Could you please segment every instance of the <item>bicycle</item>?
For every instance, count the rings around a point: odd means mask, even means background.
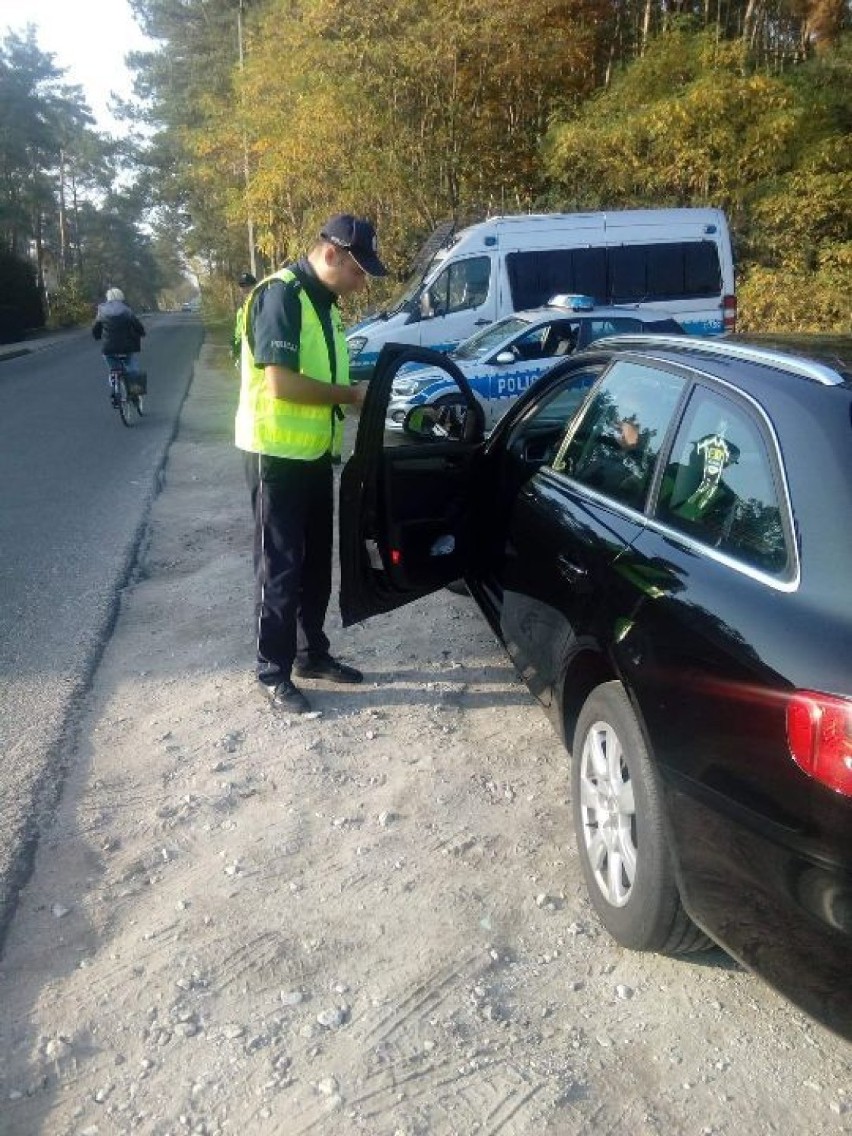
[[[143,414],[144,382],[144,373],[140,372],[136,373],[127,371],[128,356],[115,356],[110,364],[109,379],[112,405],[118,410],[121,420],[126,427],[132,426],[134,419],[133,410],[140,418]]]

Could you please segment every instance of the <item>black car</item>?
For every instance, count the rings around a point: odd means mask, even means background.
[[[609,932],[625,947],[679,954],[716,942],[821,1021],[852,1039],[852,528],[852,347],[852,341],[822,345],[832,362],[739,342],[658,336],[623,336],[600,342],[554,367],[513,407],[485,442],[481,409],[458,367],[430,350],[387,346],[380,357],[341,486],[341,611],[346,625],[411,601],[462,577],[528,684],[551,716],[571,753],[573,817],[589,897]],[[400,366],[413,360],[444,368],[459,387],[455,406],[413,408],[405,424],[405,445],[385,443],[384,418],[392,381]]]

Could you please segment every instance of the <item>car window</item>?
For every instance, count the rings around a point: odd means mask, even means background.
[[[487,298],[489,289],[490,271],[490,259],[486,257],[474,257],[450,265],[439,276],[421,298],[421,314],[425,317],[437,316],[480,306]]]
[[[522,331],[529,325],[527,320],[512,316],[504,319],[476,333],[457,347],[451,354],[452,358],[465,361],[480,357],[515,333]]]
[[[572,353],[577,341],[577,324],[563,319],[539,326],[517,339],[510,348],[517,361],[535,361],[545,358],[558,357]]]
[[[597,366],[572,374],[561,387],[541,404],[531,419],[532,424],[539,428],[546,423],[553,423],[559,427],[561,437],[572,425],[575,417],[589,391],[599,376],[601,368]]]
[[[566,376],[560,385],[543,396],[533,411],[524,415],[514,426],[506,447],[507,452],[517,460],[522,471],[519,475],[519,481],[530,474],[531,469],[551,465],[587,396],[602,372],[602,364],[596,363]]]
[[[656,511],[656,518],[698,540],[768,572],[779,573],[787,566],[788,554],[776,482],[763,432],[747,409],[719,392],[698,386],[693,393],[671,450],[671,459],[663,476]]]
[[[554,469],[591,488],[635,509],[642,509],[652,477],[656,460],[686,381],[671,373],[624,360],[615,363],[598,385],[583,412],[579,423],[566,439],[554,462]]]
[[[625,317],[603,317],[588,321],[588,342],[607,336],[635,331],[641,331],[644,325],[641,320]]]

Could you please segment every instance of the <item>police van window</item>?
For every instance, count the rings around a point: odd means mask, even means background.
[[[652,478],[656,461],[684,387],[684,379],[666,372],[626,361],[619,361],[612,367],[593,394],[576,429],[571,432],[556,457],[553,468],[585,486],[634,509],[642,510]]]
[[[649,299],[660,301],[675,298],[700,298],[720,295],[722,287],[722,278],[718,246],[710,240],[648,246],[647,277]]]
[[[424,295],[424,300],[428,297],[427,303],[421,306],[421,313],[426,316],[438,316],[479,306],[484,303],[488,296],[490,280],[490,257],[476,257],[450,264],[439,276]]]
[[[569,292],[592,296],[598,304],[625,302],[647,302],[719,296],[723,286],[718,246],[712,241],[685,241],[681,242],[635,244],[611,247],[563,249],[511,253],[505,258],[514,308],[518,310],[545,305],[554,294]]]
[[[674,442],[670,462],[663,475],[656,513],[657,519],[710,547],[717,548],[749,565],[773,574],[783,573],[789,559],[779,499],[768,448],[758,424],[745,408],[716,392],[699,386],[694,392]]]
[[[606,283],[606,250],[602,248],[586,249],[556,249],[509,253],[505,259],[513,305],[517,311],[543,306],[555,295],[561,293],[578,293],[591,296],[599,303],[605,303]]]
[[[707,241],[686,245],[684,253],[684,295],[705,296],[717,295],[721,292],[722,280],[718,247],[712,242]]]
[[[613,303],[628,301],[649,302],[685,298],[697,298],[720,295],[722,284],[718,248],[712,241],[628,245],[609,250],[609,273],[608,296]]]
[[[611,249],[609,256],[609,270],[610,280],[609,295],[617,301],[643,301],[648,293],[647,269],[648,265],[648,246],[627,246],[622,248]]]
[[[682,296],[687,293],[684,249],[688,250],[690,246],[678,243],[669,245],[661,245],[654,254],[651,269],[651,283],[655,297],[660,298],[665,296],[674,297]]]
[[[572,258],[573,271],[572,286],[568,291],[579,294],[592,296],[598,304],[607,303],[607,250],[603,248],[573,249]]]

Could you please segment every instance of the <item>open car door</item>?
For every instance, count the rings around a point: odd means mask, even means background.
[[[447,356],[425,348],[389,343],[380,353],[361,414],[354,453],[342,472],[340,491],[339,550],[341,573],[340,606],[344,626],[395,608],[434,591],[463,576],[469,555],[473,512],[473,475],[484,440],[484,413],[463,374]],[[413,361],[442,369],[455,383],[459,393],[442,400],[442,408],[416,407],[410,411],[401,436],[385,432],[385,418],[393,380],[402,366]]]

